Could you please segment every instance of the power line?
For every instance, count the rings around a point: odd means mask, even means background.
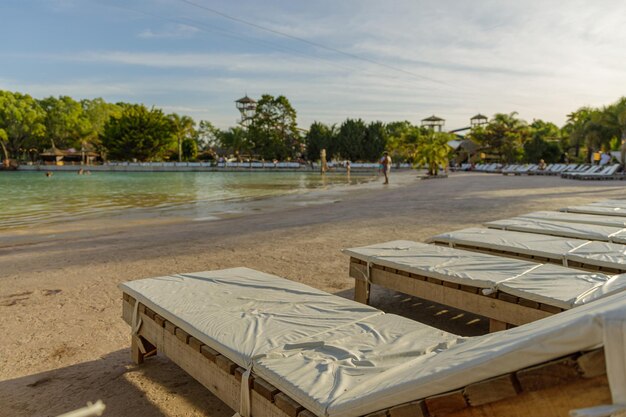
[[[314,57],[293,48],[254,38],[239,35],[235,32],[220,28],[216,28],[192,19],[181,17],[177,18],[165,17],[149,12],[119,5],[100,4],[107,7],[114,8],[139,14],[155,18],[161,20],[174,23],[187,25],[204,32],[212,32],[227,37],[241,41],[254,44],[261,45],[280,51],[296,55],[314,61],[324,61],[329,65],[342,69],[351,71],[355,69],[354,67],[340,64],[330,59],[322,57]],[[361,74],[372,76],[377,76],[377,74],[365,71]],[[400,79],[392,76],[387,78]]]
[[[213,13],[226,19],[252,27],[270,33],[291,39],[313,46],[333,52],[358,60],[370,63],[425,80],[435,83],[451,86],[444,82],[428,77],[397,67],[381,62],[365,57],[348,52],[332,47],[283,32],[260,25],[222,12],[213,8],[196,3],[190,0],[177,0],[194,7]]]

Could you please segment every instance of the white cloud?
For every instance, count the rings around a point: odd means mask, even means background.
[[[175,25],[168,25],[164,28],[160,30],[155,31],[151,29],[146,29],[139,33],[137,37],[144,39],[188,39],[193,37],[197,35],[201,30],[196,27],[184,24],[177,24]]]
[[[592,3],[585,1],[527,0],[523,2],[485,0],[472,2],[445,0],[396,0],[392,2],[358,0],[302,2],[242,0],[213,6],[218,9],[269,28],[365,58],[360,59],[238,24],[175,2],[161,1],[156,13],[191,24],[165,24],[153,19],[138,27],[150,27],[138,35],[153,42],[136,41],[127,51],[102,42],[100,51],[55,53],[30,59],[63,63],[97,73],[93,76],[58,76],[54,83],[32,80],[12,83],[30,94],[70,94],[78,97],[102,95],[117,100],[140,101],[213,121],[222,128],[233,124],[238,115],[232,101],[247,92],[256,97],[263,93],[285,94],[297,109],[302,127],[316,120],[332,123],[351,117],[385,121],[407,119],[416,122],[433,113],[446,118],[448,128],[463,127],[474,113],[518,112],[525,119],[541,118],[562,124],[567,113],[581,106],[609,104],[625,92],[626,74],[621,65],[626,59],[626,26],[622,21],[626,11],[626,2],[607,0]],[[178,53],[165,47],[164,39],[191,38]],[[216,37],[211,27],[225,28],[246,41]],[[443,84],[429,82],[420,77],[442,80]],[[140,47],[150,45],[150,53]],[[207,5],[208,0],[196,0]]]

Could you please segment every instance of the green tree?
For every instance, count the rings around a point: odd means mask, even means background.
[[[367,127],[363,120],[359,119],[348,119],[343,122],[339,128],[336,141],[337,143],[336,156],[353,161],[365,160],[365,153],[364,144],[367,138]]]
[[[376,161],[387,147],[388,137],[387,132],[383,123],[379,121],[377,122],[372,122],[367,125],[365,140],[363,144],[363,159],[370,161]]]
[[[549,163],[559,162],[562,152],[559,142],[560,138],[560,129],[554,124],[550,122],[545,122],[541,120],[534,120],[529,127],[530,131],[530,139],[525,142],[523,146],[524,150],[524,159],[528,162],[537,162],[542,159]]]
[[[585,126],[591,118],[591,115],[594,110],[589,107],[583,107],[567,115],[567,124],[561,129],[563,136],[568,137],[568,145],[573,148],[575,156],[578,157],[580,152],[581,147],[583,147],[585,143]]]
[[[449,141],[455,139],[455,135],[447,133],[430,131],[422,137],[422,140],[416,149],[413,155],[414,164],[422,166],[426,166],[429,175],[437,175],[439,170],[439,166],[448,166],[449,156],[452,149],[448,144]]]
[[[105,124],[102,142],[109,153],[111,159],[127,160],[133,158],[141,161],[156,160],[163,157],[168,150],[172,148],[175,130],[172,121],[159,109],[148,109],[143,105],[128,105],[123,107],[123,111],[119,117],[113,117]]]
[[[181,147],[182,149],[182,156],[185,161],[195,160],[198,155],[198,148],[197,141],[193,138],[186,137],[188,138],[183,139]]]
[[[429,135],[430,130],[425,128],[413,125],[407,121],[401,122],[393,122],[385,126],[388,134],[387,148],[394,160],[413,162],[413,157],[424,136]]]
[[[20,153],[20,149],[36,145],[40,138],[44,137],[45,131],[45,127],[43,123],[45,114],[35,99],[30,96],[16,92],[0,91],[0,130],[4,131],[3,138],[1,138],[3,151],[6,159],[14,158],[18,158]]]
[[[61,96],[57,98],[51,96],[38,101],[45,113],[44,122],[46,129],[47,139],[51,142],[42,144],[43,147],[54,145],[60,148],[80,148],[83,137],[88,131],[89,122],[84,115],[83,109],[80,103],[67,96]]]
[[[274,97],[265,93],[257,103],[255,114],[248,129],[248,138],[252,147],[252,151],[264,159],[285,159],[295,156],[301,152],[303,143],[297,128],[296,117],[296,112],[286,97],[282,96]]]
[[[196,132],[197,136],[197,140],[199,148],[203,150],[207,150],[216,146],[219,144],[219,140],[220,130],[215,127],[211,122],[205,120],[201,120],[198,125],[198,128]]]
[[[185,140],[189,139],[193,140],[196,136],[195,123],[191,117],[187,116],[181,116],[175,113],[166,116],[171,120],[173,128],[173,133],[175,138],[177,142],[177,151],[178,161],[181,162],[183,158],[183,154],[182,145]],[[197,146],[196,149],[197,152]]]
[[[92,144],[97,149],[101,148],[101,137],[104,131],[105,124],[108,122],[111,117],[120,117],[122,109],[122,107],[116,104],[108,103],[101,98],[97,98],[95,99],[83,99],[80,103],[83,110],[84,118],[88,121],[87,129],[83,136],[85,142]]]
[[[219,146],[229,151],[239,159],[242,154],[251,152],[252,146],[249,142],[247,132],[241,127],[233,127],[225,131],[219,131],[217,135],[217,139]]]
[[[626,97],[622,97],[617,101],[605,109],[607,123],[611,128],[615,129],[616,137],[619,137],[621,156],[620,161],[623,166],[626,166]]]
[[[314,122],[310,127],[305,137],[305,140],[307,152],[307,158],[310,160],[318,160],[320,156],[320,152],[322,149],[326,149],[327,153],[331,158],[337,154],[336,143],[336,138],[337,130],[335,125],[330,126],[319,122]]]
[[[471,131],[470,138],[480,144],[489,152],[497,154],[501,161],[508,163],[517,161],[522,155],[522,147],[529,136],[529,130],[526,122],[517,117],[517,112],[513,112],[508,114],[500,113],[495,114],[486,126],[477,127]]]

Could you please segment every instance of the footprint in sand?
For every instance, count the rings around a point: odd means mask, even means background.
[[[4,296],[0,296],[4,300],[0,301],[0,306],[5,306],[7,307],[16,305],[20,302],[28,300],[33,292],[31,291],[27,291],[19,293],[11,294]]]

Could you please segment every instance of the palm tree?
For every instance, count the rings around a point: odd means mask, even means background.
[[[190,138],[194,137],[195,131],[195,122],[191,117],[187,116],[181,116],[176,113],[174,113],[168,116],[172,123],[174,127],[174,134],[177,140],[178,144],[178,162],[182,162],[182,143],[186,138]]]
[[[615,129],[621,140],[621,154],[620,161],[623,166],[626,166],[626,97],[622,97],[617,102],[606,108],[606,113],[609,125]]]
[[[448,159],[451,149],[447,144],[453,137],[453,135],[440,132],[433,132],[431,131],[417,147],[413,154],[414,164],[423,165],[427,166],[428,174],[434,176],[438,174],[439,166],[441,165],[446,166],[448,163]]]

